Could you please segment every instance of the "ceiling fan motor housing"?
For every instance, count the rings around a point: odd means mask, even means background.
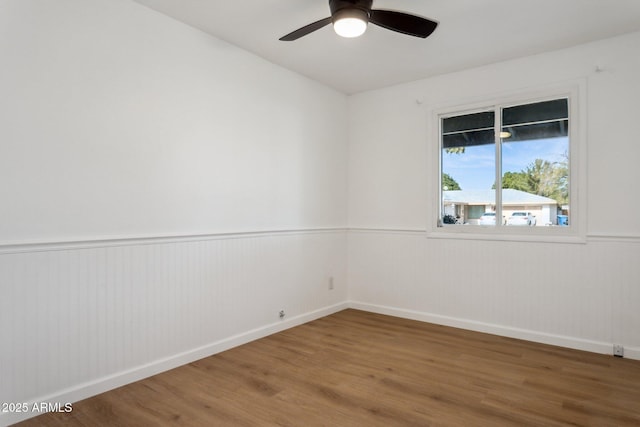
[[[329,4],[333,22],[343,18],[357,18],[367,22],[369,21],[370,13],[372,6],[373,0],[329,0]]]

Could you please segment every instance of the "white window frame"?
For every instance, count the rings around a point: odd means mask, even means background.
[[[571,243],[586,243],[587,214],[586,189],[587,185],[586,108],[586,80],[577,80],[534,90],[514,92],[482,101],[475,100],[464,102],[458,102],[432,108],[428,119],[430,128],[429,151],[428,149],[430,170],[434,171],[430,176],[428,200],[429,214],[427,221],[427,237],[432,238],[531,241],[541,241]],[[441,128],[442,118],[491,110],[498,112],[502,108],[551,100],[567,97],[569,110],[569,180],[571,213],[568,227],[498,227],[457,225],[443,226],[440,222],[442,202],[441,182],[442,172],[441,157],[442,149]],[[496,113],[496,123],[500,120]],[[496,144],[500,141],[497,135]]]

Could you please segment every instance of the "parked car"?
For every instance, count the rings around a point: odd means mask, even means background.
[[[522,226],[536,226],[536,217],[529,212],[517,211],[512,213],[512,214],[507,220],[507,225]]]
[[[479,225],[495,225],[496,223],[496,219],[495,212],[485,212],[479,219]]]

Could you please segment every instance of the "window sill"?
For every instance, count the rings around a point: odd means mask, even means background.
[[[587,242],[586,235],[580,234],[571,227],[564,227],[560,230],[556,227],[537,227],[521,229],[502,227],[499,229],[487,226],[487,227],[472,225],[449,225],[451,226],[438,227],[427,231],[427,238],[442,239],[475,240],[500,241],[531,242],[582,244]]]

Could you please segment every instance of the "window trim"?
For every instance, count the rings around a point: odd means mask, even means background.
[[[586,111],[586,79],[572,81],[525,91],[514,91],[482,100],[477,99],[454,102],[431,108],[428,119],[430,134],[428,151],[430,170],[435,171],[435,179],[430,179],[428,187],[428,199],[427,238],[441,238],[477,240],[533,241],[572,243],[586,243],[587,216],[586,187],[587,150],[586,135],[587,116]],[[440,222],[442,176],[441,163],[442,142],[441,135],[441,117],[475,113],[485,111],[491,111],[512,106],[551,100],[567,97],[569,105],[569,165],[571,220],[568,227],[526,227],[440,226]],[[501,121],[500,115],[496,114],[495,121]],[[432,173],[429,178],[434,178]]]

